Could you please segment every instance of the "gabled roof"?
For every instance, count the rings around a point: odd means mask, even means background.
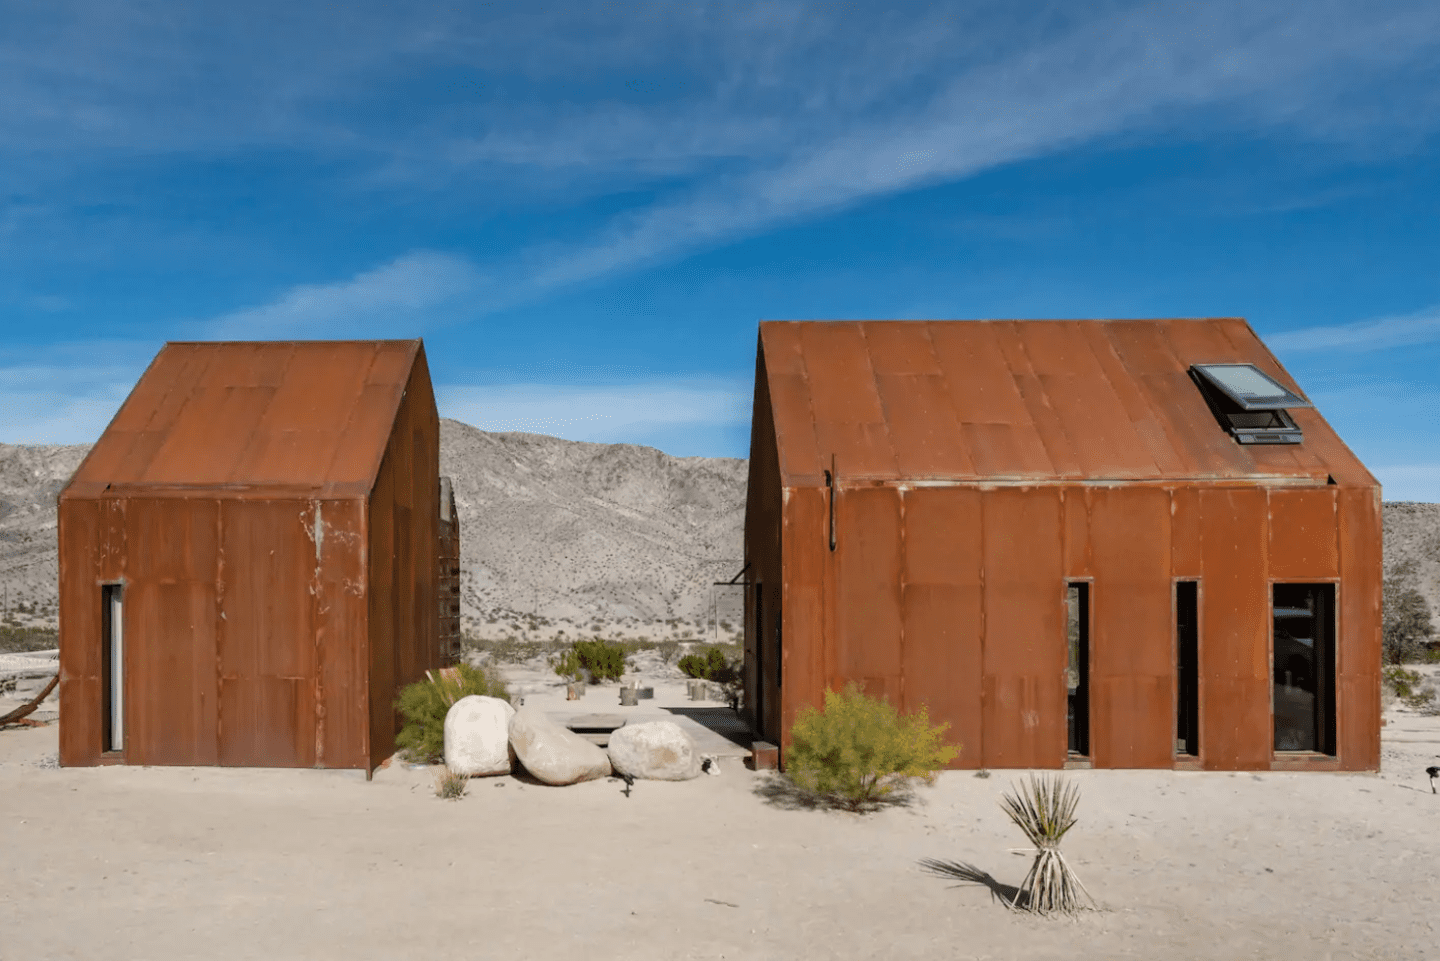
[[[365,495],[373,485],[405,387],[417,360],[424,364],[421,340],[397,341],[210,342],[166,343],[61,494],[66,499],[130,493],[182,494],[199,491],[234,496],[267,492],[346,496]]]
[[[1297,394],[1299,388],[1242,318],[1155,320],[1043,320],[800,322],[771,321],[760,324],[760,344],[776,435],[782,481],[787,486],[822,485],[834,454],[837,474],[843,480],[997,482],[1223,480],[1347,486],[1379,485],[1314,408],[1290,411],[1305,439],[1294,446],[1242,446],[1220,425],[1188,371],[1194,363],[1251,363]]]

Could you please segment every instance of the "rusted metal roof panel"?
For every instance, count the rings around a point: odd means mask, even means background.
[[[877,383],[886,414],[900,476],[913,477],[974,473],[974,464],[967,452],[944,378],[938,374],[912,373],[908,374],[879,374]]]
[[[1322,484],[1332,475],[1341,485],[1373,485],[1373,479],[1316,410],[1293,411],[1306,436],[1300,446],[1240,446],[1218,422],[1187,372],[1196,363],[1251,363],[1297,392],[1297,386],[1242,319],[1222,318],[1112,321],[897,321],[761,323],[760,342],[767,364],[784,481],[789,485],[819,485],[833,454],[841,476],[856,479],[1009,480],[1220,481],[1243,480]]]
[[[161,350],[77,472],[62,497],[96,496],[106,489],[134,492],[203,487],[228,492],[223,496],[251,496],[269,485],[327,493],[364,492],[372,485],[403,390],[422,347],[417,341],[252,342],[169,343]]]

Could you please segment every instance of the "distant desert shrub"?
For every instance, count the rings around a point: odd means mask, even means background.
[[[1434,627],[1427,602],[1416,586],[1418,573],[1414,560],[1397,565],[1383,580],[1382,600],[1383,604],[1382,651],[1384,664],[1395,665],[1425,660],[1428,653],[1427,643],[1434,637]]]
[[[552,656],[550,663],[552,668],[557,675],[569,681],[583,680],[583,672],[578,654],[572,646]]]
[[[734,668],[735,663],[739,660],[739,648],[735,645],[707,645],[694,652],[685,655],[680,658],[677,665],[682,672],[691,677],[706,680],[723,680],[717,674]]]
[[[610,642],[598,639],[575,641],[573,648],[581,666],[590,676],[592,680],[618,680],[625,671],[627,651],[625,645],[617,642]]]
[[[405,718],[405,723],[396,739],[397,748],[412,762],[433,763],[441,759],[444,751],[444,721],[450,707],[461,698],[472,694],[509,699],[509,692],[498,673],[461,662],[450,673],[430,672],[427,678],[403,688],[395,705]]]
[[[21,652],[56,649],[59,645],[58,631],[49,628],[27,627],[0,627],[0,652]]]
[[[958,746],[947,746],[942,739],[949,722],[932,727],[925,708],[903,717],[889,702],[866,695],[853,682],[840,692],[826,690],[823,711],[810,706],[802,709],[791,730],[792,742],[787,758],[787,775],[797,787],[855,811],[869,809],[916,780],[933,783],[936,773],[958,754]]]
[[[1382,674],[1382,681],[1387,692],[1392,694],[1406,706],[1414,710],[1431,713],[1428,709],[1436,707],[1437,694],[1433,685],[1423,679],[1421,673],[1396,665],[1391,665],[1384,668]]]

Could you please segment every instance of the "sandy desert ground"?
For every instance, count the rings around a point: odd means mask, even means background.
[[[1378,775],[1073,771],[1082,792],[1079,822],[1063,848],[1104,909],[1067,922],[1011,913],[986,888],[928,874],[921,859],[967,860],[1007,885],[1021,882],[1030,860],[996,800],[1021,772],[947,772],[909,804],[865,816],[797,808],[734,755],[721,760],[722,775],[679,783],[639,782],[627,796],[616,779],[552,789],[514,777],[475,779],[464,799],[448,803],[433,795],[434,771],[393,762],[368,783],[360,772],[167,768],[56,768],[56,726],[0,732],[0,959],[438,958],[917,958],[1416,959],[1440,957],[1440,795],[1432,794],[1423,768],[1440,762],[1440,720],[1391,709],[1384,732],[1384,771]],[[674,676],[655,680],[656,698],[622,709],[614,686],[593,688],[583,701],[566,703],[541,672],[520,672],[515,686],[556,714],[583,711],[679,716],[690,726],[729,713],[722,705],[689,703]],[[721,730],[703,733],[702,751],[744,754]]]

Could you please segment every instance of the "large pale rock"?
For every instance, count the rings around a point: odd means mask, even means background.
[[[669,721],[654,721],[645,723],[624,726],[611,733],[608,744],[609,758],[616,771],[637,778],[667,780],[683,780],[697,777],[700,772],[700,761],[692,739],[676,723]]]
[[[611,763],[605,751],[590,741],[552,721],[539,707],[521,707],[509,722],[509,740],[519,761],[532,776],[546,784],[563,785],[611,776]]]
[[[455,772],[472,776],[507,774],[512,771],[515,755],[509,740],[509,724],[516,711],[506,700],[478,695],[469,695],[455,702],[447,713],[444,724],[444,757],[446,765]]]

